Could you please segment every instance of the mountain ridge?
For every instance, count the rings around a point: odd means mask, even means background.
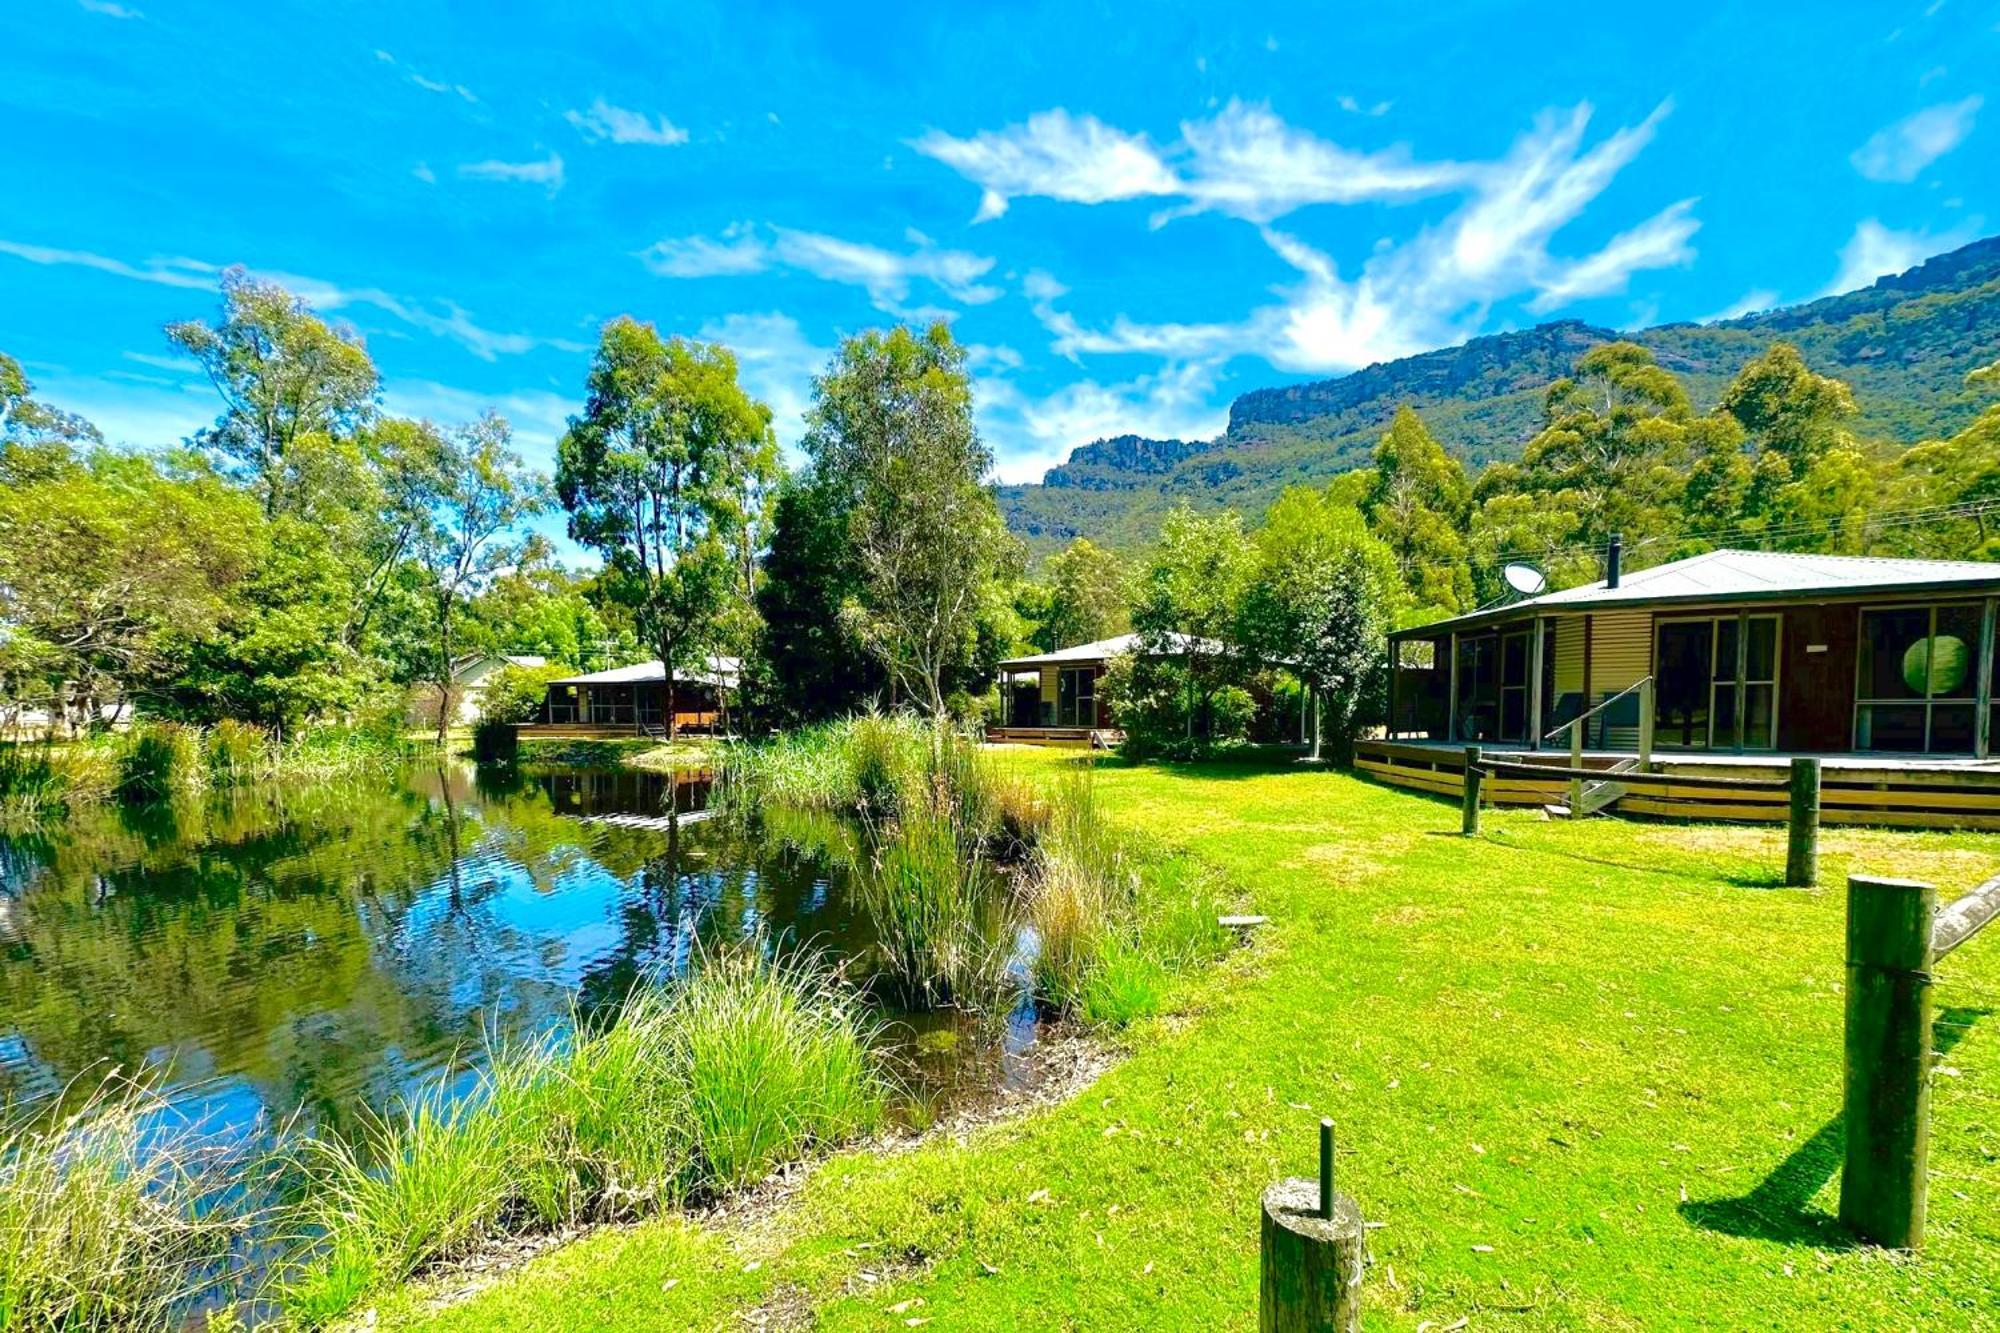
[[[1232,507],[1254,519],[1287,484],[1322,482],[1366,462],[1397,406],[1410,403],[1442,442],[1474,469],[1516,456],[1540,424],[1543,392],[1592,347],[1621,337],[1642,344],[1682,378],[1699,406],[1711,407],[1737,369],[1776,340],[1792,341],[1812,368],[1847,380],[1856,395],[1859,434],[1905,445],[1955,432],[1975,416],[1982,400],[1964,387],[1965,372],[2000,358],[2000,237],[1989,236],[1857,290],[1709,323],[1676,322],[1623,332],[1568,319],[1476,337],[1456,345],[1370,365],[1331,379],[1247,391],[1232,402],[1225,434],[1210,441],[1160,440],[1125,434],[1083,444],[1039,482],[1002,486],[997,493],[1009,526],[1039,555],[1084,535],[1115,548],[1134,549],[1148,541],[1162,513],[1183,498],[1200,508]]]

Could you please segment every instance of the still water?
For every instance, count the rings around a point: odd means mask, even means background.
[[[356,1112],[472,1066],[487,1034],[536,1034],[616,1002],[641,978],[672,978],[707,943],[749,938],[767,949],[810,946],[859,965],[874,944],[867,921],[849,909],[841,847],[853,838],[837,821],[777,814],[753,827],[729,818],[666,818],[702,809],[705,783],[626,771],[499,772],[446,763],[366,782],[248,791],[199,805],[93,809],[43,832],[0,836],[0,1105],[43,1101],[111,1066],[159,1071],[172,1099],[216,1129],[253,1132],[298,1114],[307,1124],[347,1130]],[[912,1099],[932,1108],[1029,1079],[1033,1013],[1025,1005],[1003,1023],[935,1015],[890,1015],[883,1042]]]

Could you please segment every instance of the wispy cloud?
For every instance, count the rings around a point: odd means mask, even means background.
[[[563,158],[552,150],[546,159],[518,162],[494,159],[462,164],[457,168],[461,176],[472,179],[544,185],[552,196],[562,188],[565,178]]]
[[[623,145],[678,146],[688,142],[690,133],[662,116],[654,117],[646,113],[614,106],[600,96],[587,111],[567,110],[563,117],[589,140],[604,140]]]
[[[1359,99],[1349,94],[1341,94],[1336,102],[1342,110],[1351,114],[1359,114],[1375,117],[1379,117],[1388,113],[1393,108],[1393,101],[1382,100],[1367,104],[1362,103]]]
[[[143,18],[142,10],[108,0],[78,0],[79,6],[90,13],[121,20],[135,20]]]
[[[388,51],[377,49],[374,53],[378,61],[394,68],[411,84],[427,92],[456,96],[469,103],[476,103],[480,100],[466,85],[431,77],[404,64]]]
[[[1914,181],[1924,168],[1956,147],[1973,129],[1976,116],[1983,105],[1983,96],[1974,94],[1959,101],[1928,107],[1879,130],[1851,155],[1851,162],[1863,177],[1880,182],[1903,183]]]
[[[1467,179],[1467,169],[1457,163],[1419,163],[1401,146],[1370,153],[1349,149],[1287,124],[1267,106],[1233,99],[1211,118],[1181,122],[1178,142],[1158,149],[1147,138],[1059,108],[1034,115],[1022,124],[961,138],[934,129],[911,143],[921,153],[947,164],[983,188],[975,221],[1003,215],[1012,199],[1032,196],[1088,204],[1152,197],[1184,199],[1185,203],[1156,215],[1156,224],[1181,215],[1212,210],[1267,223],[1303,205],[1414,198],[1453,187]]]
[[[1586,209],[1651,139],[1667,107],[1587,148],[1588,106],[1563,115],[1546,114],[1497,162],[1467,168],[1466,200],[1457,210],[1400,245],[1377,249],[1353,277],[1343,277],[1333,258],[1290,233],[1265,225],[1260,232],[1273,254],[1299,275],[1278,301],[1233,321],[1152,323],[1117,315],[1108,325],[1090,328],[1056,305],[1062,286],[1044,274],[1031,274],[1024,287],[1060,354],[1141,353],[1183,362],[1253,354],[1284,370],[1331,373],[1457,341],[1477,331],[1494,302],[1523,296],[1538,313],[1574,300],[1622,290],[1636,271],[1689,262],[1696,223],[1690,200],[1674,203],[1590,253],[1574,258],[1553,254],[1554,238]]]
[[[1889,228],[1874,218],[1862,220],[1840,253],[1840,266],[1836,277],[1821,295],[1832,295],[1867,287],[1880,277],[1901,274],[1930,257],[1967,243],[1976,233],[1976,225],[1968,224],[1937,235],[1922,230],[1906,231]]]
[[[905,234],[913,249],[898,252],[821,233],[738,223],[714,238],[699,236],[661,239],[639,256],[650,270],[663,277],[683,278],[751,274],[778,267],[802,271],[827,281],[864,288],[877,308],[901,318],[920,319],[949,312],[906,306],[915,282],[926,282],[961,304],[982,304],[999,298],[1001,289],[984,281],[996,262],[990,257],[940,247],[915,230]]]
[[[530,464],[547,471],[555,464],[556,442],[567,428],[567,417],[582,410],[581,401],[544,390],[525,388],[486,393],[433,381],[397,378],[384,385],[383,406],[395,414],[446,423],[470,421],[491,410],[502,415],[512,428],[516,447]]]
[[[1074,116],[1061,107],[1031,116],[1025,124],[961,139],[934,129],[913,142],[911,147],[950,166],[984,188],[975,220],[982,221],[1004,215],[1012,198],[1034,196],[1088,204],[1177,193],[1180,182],[1145,136],[1116,130],[1090,115]]]
[[[356,306],[377,309],[415,328],[456,342],[486,362],[544,347],[567,351],[589,350],[574,341],[492,330],[481,325],[466,309],[450,299],[424,300],[395,295],[376,287],[350,288],[318,278],[275,270],[251,269],[253,275],[282,285],[313,309],[325,314]],[[127,279],[183,289],[216,291],[225,266],[190,258],[154,258],[136,263],[89,252],[51,248],[0,239],[0,253],[38,264],[85,268]]]

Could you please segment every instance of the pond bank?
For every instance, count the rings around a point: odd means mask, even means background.
[[[1814,1158],[1796,1189],[1785,1164],[1839,1108],[1841,895],[1766,889],[1783,833],[1750,828],[1547,822],[1530,813],[1497,812],[1482,839],[1459,838],[1457,808],[1327,771],[1241,765],[1111,766],[1096,778],[1108,814],[1125,829],[1186,846],[1253,890],[1252,909],[1271,918],[1253,950],[1175,979],[1168,1008],[1120,1041],[1127,1055],[1078,1097],[1003,1124],[930,1140],[907,1154],[840,1153],[810,1173],[780,1210],[728,1227],[667,1218],[591,1236],[502,1276],[469,1301],[435,1311],[410,1292],[380,1307],[382,1325],[446,1330],[725,1327],[756,1311],[833,1331],[933,1320],[936,1328],[1255,1328],[1258,1195],[1272,1179],[1309,1173],[1319,1115],[1339,1126],[1342,1184],[1375,1222],[1364,1295],[1370,1327],[1797,1327],[1979,1324],[2000,1274],[2000,1198],[1976,1185],[1933,1189],[1929,1246],[1914,1264],[1845,1246],[1831,1218],[1831,1177]],[[2000,1147],[1987,1106],[2000,1096],[2000,1025],[1970,1016],[1937,1092],[1932,1168],[1965,1178],[1996,1176]],[[1827,881],[1870,868],[1966,885],[2000,869],[2000,837],[1839,829],[1822,843]],[[1976,943],[1950,961],[1964,987],[2000,991],[2000,949]],[[1074,760],[1022,752],[1016,762],[1052,774]]]

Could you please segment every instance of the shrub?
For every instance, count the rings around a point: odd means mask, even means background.
[[[155,801],[200,788],[207,778],[207,765],[199,729],[172,721],[136,724],[125,737],[118,767],[117,790],[122,798],[135,801]]]
[[[1218,742],[1241,741],[1247,737],[1257,712],[1255,700],[1247,689],[1232,685],[1217,690],[1209,700],[1210,740]]]
[[[481,720],[515,723],[532,722],[539,716],[550,682],[576,674],[575,668],[554,663],[538,667],[527,667],[511,664],[504,666],[488,677],[479,698]]]
[[[518,756],[519,742],[514,723],[483,716],[473,729],[473,749],[476,760],[481,763],[513,763]]]
[[[55,1124],[18,1123],[0,1129],[0,1327],[80,1330],[175,1326],[188,1307],[227,1279],[225,1261],[244,1221],[217,1203],[227,1157],[184,1124],[162,1129],[171,1116],[147,1087],[113,1075],[103,1081],[79,1109]]]

